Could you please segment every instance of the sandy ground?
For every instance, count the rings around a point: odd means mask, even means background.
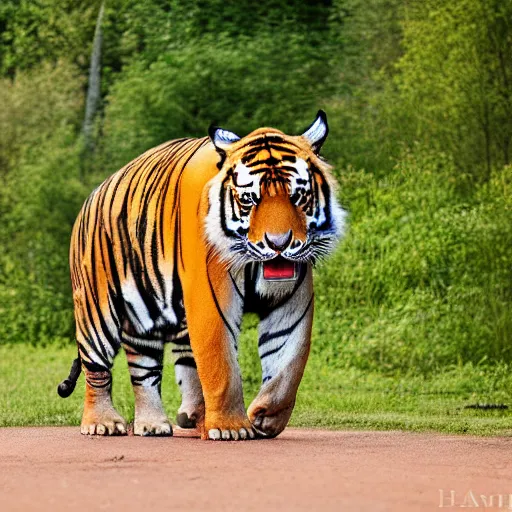
[[[317,430],[288,429],[275,440],[236,442],[202,441],[191,437],[155,438],[118,437],[114,438],[80,436],[78,428],[8,428],[0,429],[0,511],[72,511],[121,510],[125,511],[216,510],[245,510],[270,511],[276,510],[395,511],[437,510],[441,507],[455,510],[466,504],[472,507],[490,505],[491,495],[502,495],[501,508],[498,496],[493,497],[493,509],[512,509],[512,438],[482,438],[394,432],[333,432]]]

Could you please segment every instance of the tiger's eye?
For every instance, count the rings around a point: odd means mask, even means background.
[[[245,203],[246,204],[251,204],[252,202],[252,197],[250,193],[246,192],[244,192],[240,197],[241,202]]]

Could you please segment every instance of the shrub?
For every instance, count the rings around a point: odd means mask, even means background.
[[[406,154],[389,177],[378,180],[368,173],[349,170],[341,173],[341,198],[351,212],[350,228],[347,238],[332,259],[317,270],[317,349],[323,353],[326,363],[343,366],[354,365],[364,369],[432,371],[440,366],[469,361],[476,363],[485,360],[510,360],[512,356],[512,319],[509,314],[512,298],[508,284],[512,277],[510,249],[512,245],[512,196],[510,192],[511,167],[494,175],[489,184],[476,186],[471,194],[467,194],[468,178],[458,172],[449,157],[416,152]]]
[[[8,203],[0,228],[0,236],[5,242],[0,258],[0,342],[12,342],[27,341],[33,343],[43,343],[49,340],[71,338],[74,332],[71,294],[68,264],[69,239],[74,219],[86,194],[86,189],[78,179],[80,148],[72,143],[73,137],[65,132],[55,134],[54,140],[39,149],[34,161],[22,163],[7,179],[0,198],[4,204]]]

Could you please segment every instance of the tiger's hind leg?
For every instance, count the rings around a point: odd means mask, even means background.
[[[119,342],[108,328],[101,329],[102,325],[95,325],[88,316],[88,310],[83,306],[82,295],[75,291],[75,315],[77,326],[76,337],[86,384],[83,414],[81,424],[81,433],[88,435],[127,435],[127,423],[114,407],[112,400],[112,377],[111,370],[114,358],[118,351],[120,346]]]
[[[83,362],[83,369],[85,376],[86,386],[84,406],[84,410],[81,425],[81,433],[88,435],[127,435],[126,422],[113,406],[111,394],[112,382],[110,367],[105,366],[94,363]]]
[[[127,423],[114,407],[112,400],[112,377],[111,370],[114,357],[117,351],[117,347],[98,349],[96,344],[90,345],[82,336],[77,336],[78,343],[86,385],[83,414],[81,424],[81,433],[85,435],[127,435]]]
[[[188,334],[178,337],[171,338],[172,348],[172,352],[175,368],[175,377],[181,393],[182,401],[177,414],[176,421],[179,427],[184,428],[195,428],[202,420],[204,416],[204,400],[202,390],[197,371],[196,365],[190,344]]]
[[[144,436],[172,436],[172,428],[163,408],[161,397],[161,386],[163,366],[164,344],[163,339],[149,339],[122,332],[122,344],[126,353],[135,400],[134,434]]]

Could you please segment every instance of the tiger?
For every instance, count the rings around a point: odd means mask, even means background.
[[[57,389],[62,397],[70,395],[82,370],[85,376],[85,397],[80,432],[87,435],[127,435],[127,423],[113,406],[111,366],[122,345],[125,352],[135,399],[134,436],[170,436],[174,431],[162,405],[161,388],[165,344],[170,343],[181,400],[176,419],[178,427],[199,429],[202,440],[241,440],[276,436],[285,429],[292,413],[310,349],[314,302],[312,269],[316,262],[330,254],[344,233],[346,213],[336,199],[336,184],[329,165],[319,154],[329,130],[325,112],[319,111],[313,124],[300,136],[289,136],[274,128],[260,128],[241,138],[234,133],[212,125],[204,138],[181,138],[150,149],[105,180],[87,198],[75,222],[71,235],[70,264],[78,354],[68,378]],[[237,353],[243,313],[251,312],[259,314],[258,347],[262,373],[261,388],[246,412]]]

